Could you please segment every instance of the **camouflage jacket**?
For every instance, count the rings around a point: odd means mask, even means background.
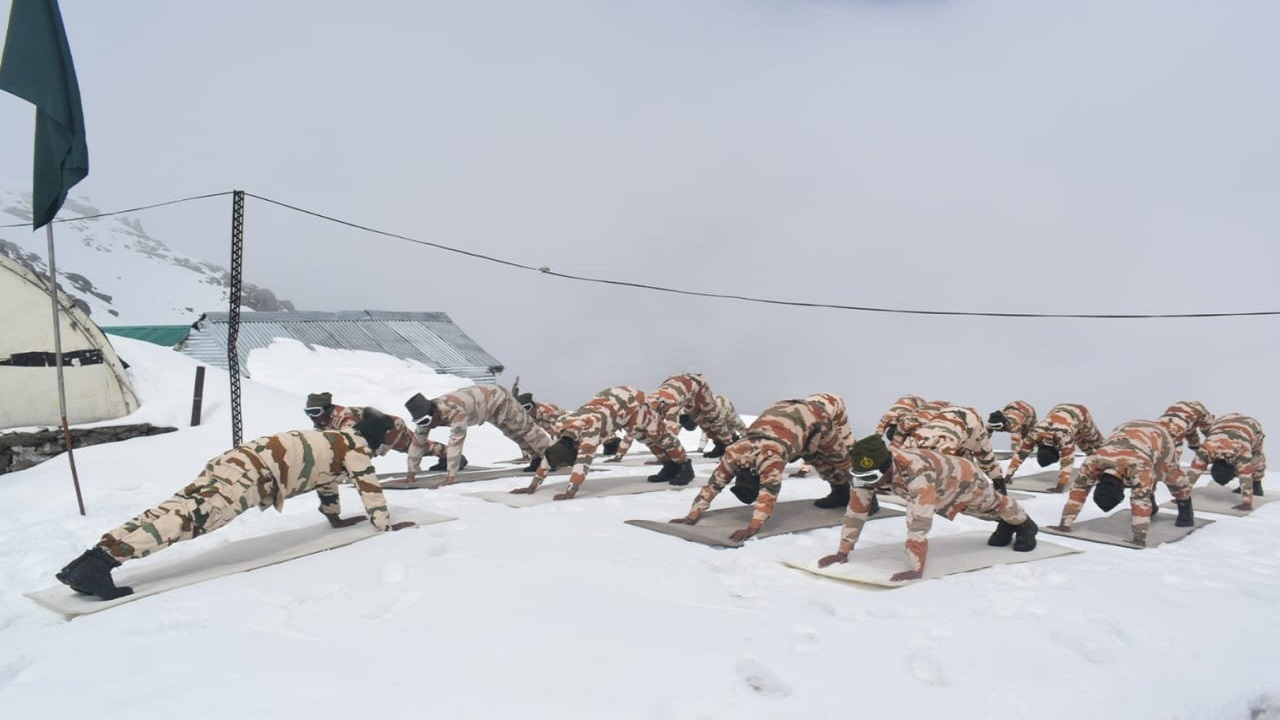
[[[1261,481],[1267,469],[1263,449],[1265,434],[1260,423],[1254,418],[1239,413],[1230,413],[1218,417],[1206,433],[1196,452],[1196,456],[1191,465],[1193,471],[1204,472],[1213,461],[1222,460],[1234,466],[1239,477]]]
[[[896,426],[899,420],[925,403],[924,397],[915,395],[904,395],[892,404],[888,410],[881,418],[876,427],[876,434],[884,435],[890,425]]]
[[[1007,473],[1010,477],[1040,443],[1054,447],[1060,452],[1060,460],[1063,471],[1069,474],[1077,447],[1086,454],[1091,454],[1101,445],[1103,438],[1086,407],[1078,404],[1057,404],[1049,412],[1022,441],[1010,463]]]

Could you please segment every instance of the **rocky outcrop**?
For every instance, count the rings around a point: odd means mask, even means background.
[[[0,434],[0,474],[26,469],[65,452],[64,435],[61,430],[46,429],[33,432],[17,432]],[[137,437],[161,434],[176,431],[174,427],[158,427],[147,423],[126,425],[71,429],[72,447],[77,448],[104,443],[121,441]]]

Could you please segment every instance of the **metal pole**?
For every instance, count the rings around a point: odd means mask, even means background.
[[[229,281],[229,308],[227,332],[227,356],[230,384],[230,397],[231,401],[233,446],[239,446],[242,442],[242,429],[240,373],[238,354],[238,334],[242,288],[244,206],[244,191],[234,190],[233,195],[231,271]]]
[[[60,332],[60,314],[56,278],[56,268],[52,224],[47,223],[46,228],[50,292],[52,307],[54,338],[54,348],[60,416],[65,445],[72,475],[79,512],[83,517],[86,513],[73,454],[73,442],[67,418]]]

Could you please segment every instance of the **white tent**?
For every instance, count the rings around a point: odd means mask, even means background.
[[[48,281],[10,258],[0,255],[0,419],[0,428],[60,424],[52,308]],[[103,332],[65,293],[58,292],[59,315],[68,423],[81,423],[117,418],[132,413],[139,404],[121,362]]]

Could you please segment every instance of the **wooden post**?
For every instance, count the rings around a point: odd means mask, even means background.
[[[202,410],[202,398],[204,385],[205,371],[205,366],[201,365],[196,368],[195,380],[193,392],[193,401],[190,425],[194,427],[200,425]]]

